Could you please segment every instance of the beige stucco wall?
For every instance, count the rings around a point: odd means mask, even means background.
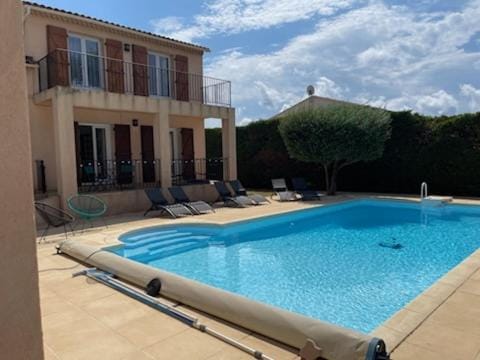
[[[54,135],[52,115],[52,110],[51,106],[36,106],[30,98],[29,100],[29,111],[31,138],[31,145],[33,165],[35,167],[35,160],[43,160],[45,165],[47,191],[55,191],[57,188],[56,173],[56,161],[54,139]]]
[[[206,154],[205,134],[204,125],[204,120],[201,118],[170,115],[170,128],[189,128],[193,129],[194,139],[194,152],[195,158],[205,158]]]
[[[0,304],[0,358],[12,360],[43,359],[42,338],[40,315],[37,260],[36,255],[35,234],[33,206],[30,137],[28,115],[22,27],[22,6],[18,0],[1,0],[0,5],[0,33],[2,37],[2,45],[0,49],[0,61],[2,68],[0,75],[0,119],[2,123],[2,130],[0,134],[0,152],[2,159],[0,166],[0,213],[2,220],[0,231],[0,285],[1,289]]]

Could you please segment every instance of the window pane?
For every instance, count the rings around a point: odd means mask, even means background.
[[[90,182],[94,181],[95,172],[93,148],[92,126],[79,125],[79,138],[80,158],[82,167],[81,178],[81,182]]]
[[[88,53],[86,54],[99,55],[99,53],[98,42],[90,40],[85,40],[86,51]]]
[[[96,144],[96,154],[97,162],[96,164],[97,176],[101,178],[105,178],[107,174],[107,161],[106,136],[106,130],[102,128],[95,128]]]
[[[169,79],[168,62],[168,58],[164,57],[159,57],[159,61],[160,67],[159,65],[160,79],[160,95],[163,96],[169,96]]]
[[[86,54],[87,63],[87,67],[88,87],[101,87],[101,61],[99,57],[98,58],[99,52],[98,42],[90,40],[85,40],[85,45],[87,56]]]
[[[79,38],[70,36],[68,39],[68,46],[70,51],[81,52],[81,39]]]
[[[69,55],[70,59],[70,74],[72,86],[84,86],[83,71],[83,64],[81,50],[81,39],[74,37],[68,37],[68,46],[70,51]]]
[[[100,58],[96,56],[88,55],[86,55],[87,59],[87,66],[88,86],[91,87],[101,87],[101,79],[100,74],[101,76],[100,67]]]
[[[156,56],[152,54],[148,54],[148,68],[149,90],[149,94],[152,95],[158,95],[158,87],[157,83],[158,83],[156,63]]]

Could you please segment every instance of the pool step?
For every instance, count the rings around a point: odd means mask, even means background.
[[[150,238],[158,236],[166,235],[176,233],[178,233],[178,230],[173,229],[171,230],[167,230],[163,229],[165,230],[160,230],[152,232],[143,233],[138,235],[130,236],[129,235],[127,239],[122,242],[127,243],[136,242],[141,240]]]
[[[204,247],[205,245],[199,243],[195,243],[188,246],[184,246],[181,248],[173,249],[169,250],[165,250],[160,254],[155,255],[155,259],[163,258],[181,253],[186,252]]]
[[[164,241],[150,245],[148,248],[151,251],[167,247],[174,245],[179,245],[188,242],[193,242],[191,241],[206,243],[210,237],[209,236],[193,235],[188,235],[190,236],[185,236],[172,239]]]
[[[189,232],[178,232],[176,233],[169,233],[169,234],[150,239],[140,240],[136,242],[125,244],[123,251],[125,256],[133,260],[146,261],[145,258],[152,259],[162,257],[162,251],[176,251],[180,248],[184,252],[183,247],[187,246],[189,248],[193,245],[205,246],[208,242],[211,236],[201,235],[195,235]]]
[[[133,260],[139,261],[144,263],[159,259],[168,256],[179,253],[199,248],[206,246],[206,242],[193,239],[187,240],[186,238],[182,243],[170,244],[164,247],[150,251],[145,250],[145,251],[136,255],[131,256],[129,255],[128,257]]]
[[[158,234],[154,236],[149,237],[139,240],[132,242],[125,243],[125,248],[135,248],[144,246],[148,246],[150,244],[156,244],[156,243],[175,238],[179,237],[183,237],[188,236],[193,234],[189,232],[178,232],[178,231],[174,233],[161,234],[163,235]]]

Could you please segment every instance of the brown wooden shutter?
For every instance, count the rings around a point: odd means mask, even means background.
[[[106,47],[107,67],[107,80],[108,84],[107,88],[109,92],[121,93],[125,93],[124,84],[124,73],[123,50],[123,43],[120,41],[109,39],[107,39],[105,43]]]
[[[142,157],[143,179],[144,183],[155,182],[155,166],[154,161],[155,157],[154,152],[153,126],[145,126],[141,125],[141,143]]]
[[[175,89],[176,99],[182,101],[189,101],[189,90],[188,67],[188,57],[181,55],[175,55]]]
[[[148,89],[147,66],[147,49],[144,47],[136,45],[132,45],[132,50],[133,69],[134,91],[134,95],[148,96]]]
[[[195,177],[194,148],[194,144],[193,129],[189,128],[181,128],[182,148],[182,158],[183,162],[182,166],[183,174],[183,178],[186,180],[193,180]]]
[[[53,26],[47,24],[47,41],[48,55],[48,75],[49,87],[57,86],[69,86],[68,61],[68,52],[66,51],[68,48],[68,37],[66,29]]]
[[[117,176],[117,180],[118,184],[123,185],[131,184],[133,180],[133,170],[134,172],[133,164],[131,158],[131,150],[130,125],[115,125],[114,129],[115,135],[115,156]]]

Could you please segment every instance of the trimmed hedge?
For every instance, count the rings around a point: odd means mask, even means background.
[[[338,191],[351,191],[401,193],[419,193],[421,181],[428,182],[430,193],[475,196],[480,195],[480,113],[459,115],[448,117],[430,117],[408,112],[392,112],[392,134],[386,145],[382,158],[372,162],[364,162],[351,165],[341,170],[338,181]],[[303,176],[316,186],[324,188],[323,170],[319,166],[290,159],[278,130],[279,119],[255,122],[243,127],[237,127],[237,150],[239,179],[249,188],[271,188],[270,179],[277,177],[290,178],[296,176]],[[207,157],[221,156],[221,129],[207,129]]]

